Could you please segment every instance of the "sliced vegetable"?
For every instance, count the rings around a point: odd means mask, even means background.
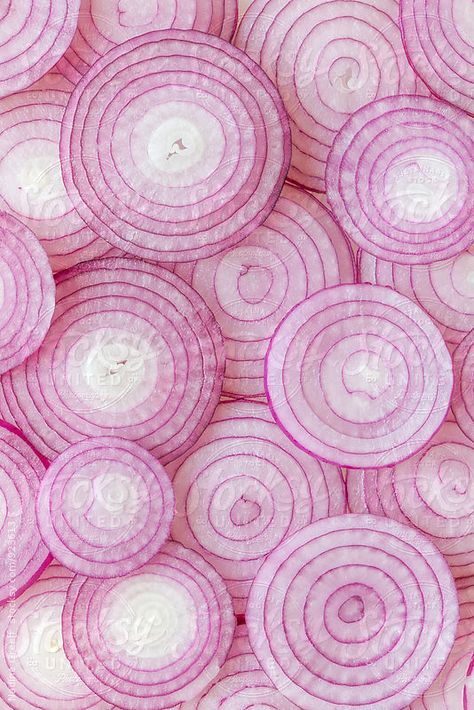
[[[394,521],[374,516],[346,515],[321,520],[301,530],[268,557],[260,569],[251,590],[246,618],[251,645],[263,669],[283,695],[304,710],[365,707],[375,710],[400,710],[426,690],[440,671],[453,645],[458,619],[458,605],[456,591],[449,569],[435,546],[416,531]]]
[[[474,442],[474,330],[472,330],[463,340],[457,348],[454,354],[454,363],[455,379],[453,397],[453,409],[456,420],[463,432]]]

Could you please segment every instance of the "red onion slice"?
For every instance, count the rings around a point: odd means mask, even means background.
[[[463,340],[457,348],[454,354],[454,365],[455,377],[453,397],[453,409],[456,420],[465,434],[474,442],[474,330],[472,330]]]
[[[468,157],[474,153],[472,121],[460,111],[442,102],[418,96],[397,96],[374,102],[361,109],[349,119],[335,140],[328,158],[326,177],[328,198],[336,217],[349,236],[362,248],[377,257],[403,264],[431,263],[452,257],[469,247],[473,240],[474,214],[472,207],[472,196],[474,189],[474,164]]]
[[[417,80],[405,56],[398,25],[398,3],[393,0],[381,0],[375,4],[351,0],[254,0],[243,18],[234,42],[261,65],[279,89],[291,120],[293,147],[292,165],[289,176],[294,182],[318,191],[325,191],[324,173],[327,155],[337,132],[352,113],[373,100],[402,93],[414,93],[417,87]]]
[[[167,543],[159,554],[139,571],[116,580],[98,580],[77,576],[69,588],[63,616],[63,632],[65,651],[73,667],[86,684],[100,696],[126,710],[159,710],[197,696],[217,674],[225,660],[232,641],[235,621],[231,602],[220,576],[199,555],[175,543]]]
[[[293,306],[309,295],[326,287],[354,281],[354,267],[352,251],[348,241],[328,210],[318,201],[302,190],[286,185],[273,211],[264,224],[234,248],[216,256],[190,264],[178,264],[175,271],[189,282],[206,300],[222,329],[226,344],[226,370],[224,382],[224,394],[231,396],[257,397],[264,396],[264,358],[271,337],[277,325]]]
[[[471,4],[460,0],[400,0],[400,18],[403,41],[408,58],[415,70],[436,95],[474,115],[474,63],[473,12]]]
[[[237,614],[244,613],[250,585],[266,556],[300,528],[323,517],[342,514],[346,511],[346,492],[340,469],[330,464],[323,463],[292,446],[273,420],[267,406],[257,402],[220,403],[211,423],[191,450],[168,467],[173,482],[178,508],[172,526],[172,538],[200,553],[220,574],[226,582]]]
[[[80,214],[92,230],[117,247],[144,258],[165,261],[186,261],[210,256],[241,241],[266,219],[278,197],[288,168],[290,149],[288,121],[279,95],[264,72],[242,52],[220,39],[194,31],[171,30],[151,33],[123,43],[94,64],[73,93],[64,118],[61,139],[62,168],[66,186]]]
[[[282,322],[272,338],[266,361],[266,385],[269,402],[276,420],[291,439],[305,450],[326,460],[356,468],[384,466],[403,460],[414,453],[431,438],[443,421],[449,406],[452,387],[452,367],[450,355],[436,326],[416,304],[391,289],[367,285],[344,285],[321,291],[299,304]]]
[[[393,521],[375,516],[345,515],[322,520],[303,529],[270,555],[260,569],[251,590],[246,616],[251,645],[263,669],[283,695],[305,710],[327,710],[337,707],[369,707],[373,710],[399,710],[422,693],[438,675],[453,645],[458,619],[458,605],[456,591],[450,571],[441,555],[431,543],[416,531]]]
[[[180,278],[161,267],[134,259],[124,258],[87,262],[59,275],[57,281],[57,304],[52,324],[42,347],[21,366],[6,374],[1,378],[0,408],[6,419],[23,424],[25,431],[41,452],[53,458],[71,444],[93,436],[113,435],[138,442],[165,463],[180,455],[195,442],[211,418],[220,394],[224,365],[223,343],[217,324],[201,297]]]
[[[143,566],[159,551],[168,536],[174,509],[174,498],[170,480],[160,463],[147,451],[133,442],[114,437],[100,437],[75,444],[58,456],[50,466],[42,481],[36,505],[38,523],[43,540],[54,557],[66,567],[85,576],[105,578],[122,576]]]

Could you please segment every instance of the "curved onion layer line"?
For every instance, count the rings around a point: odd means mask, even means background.
[[[211,418],[220,394],[224,365],[224,348],[219,329],[211,313],[198,294],[177,276],[158,266],[130,258],[91,261],[61,273],[57,280],[57,304],[52,324],[42,347],[21,366],[5,374],[0,381],[0,410],[8,421],[23,423],[25,431],[41,452],[53,458],[71,444],[92,436],[113,435],[135,441],[150,450],[163,464],[180,455],[195,442]]]
[[[469,247],[473,240],[474,214],[473,205],[474,183],[474,164],[470,158],[474,151],[472,120],[458,109],[436,100],[418,96],[397,96],[374,102],[356,112],[347,122],[335,140],[328,158],[326,174],[328,198],[336,217],[347,234],[363,249],[377,257],[403,264],[427,264],[453,257]]]
[[[168,466],[177,500],[177,510],[172,526],[172,538],[197,551],[219,572],[226,582],[237,614],[244,614],[250,585],[265,557],[300,528],[323,517],[344,513],[346,509],[346,493],[340,469],[333,465],[323,463],[292,446],[281,430],[274,422],[266,404],[239,401],[234,403],[222,403],[217,407],[213,420],[191,450]]]
[[[260,569],[251,590],[246,618],[251,645],[263,669],[283,695],[305,710],[356,707],[369,707],[374,710],[399,710],[422,693],[438,675],[453,645],[458,619],[458,603],[453,579],[443,557],[431,543],[415,530],[383,518],[363,515],[345,515],[322,520],[303,529],[270,555]]]
[[[163,261],[189,261],[210,256],[239,242],[265,220],[278,198],[289,165],[290,141],[288,121],[281,99],[265,73],[245,54],[219,38],[196,31],[171,30],[150,33],[123,43],[95,63],[73,92],[63,122],[61,140],[61,157],[64,180],[74,204],[91,229],[115,246],[144,258]]]
[[[168,536],[174,509],[174,498],[170,480],[160,463],[147,451],[133,442],[114,437],[98,437],[74,444],[53,461],[42,481],[36,504],[37,518],[42,538],[53,556],[69,569],[86,576],[105,578],[121,576],[141,567],[157,553]]]
[[[474,442],[474,329],[463,339],[457,348],[454,354],[454,368],[455,376],[453,398],[452,406],[456,420],[460,427],[469,439]]]
[[[354,267],[352,251],[348,241],[328,210],[318,201],[303,191],[286,184],[273,211],[264,224],[234,248],[210,258],[190,264],[178,264],[175,271],[189,282],[204,298],[215,315],[224,335],[226,347],[226,369],[223,390],[226,395],[237,397],[264,397],[264,358],[271,337],[278,324],[291,308],[309,295],[326,287],[354,281]]]
[[[282,322],[273,337],[266,358],[266,388],[273,416],[290,438],[305,450],[323,459],[355,468],[386,466],[409,457],[430,439],[443,422],[449,406],[452,388],[452,365],[449,353],[437,328],[425,313],[412,301],[388,288],[368,285],[344,285],[320,291],[298,305]]]
[[[73,667],[86,684],[100,696],[126,710],[159,710],[193,698],[200,693],[217,674],[225,661],[233,638],[235,622],[230,598],[220,577],[202,557],[176,543],[167,543],[153,560],[136,573],[114,580],[97,580],[76,576],[69,589],[63,616],[63,634],[65,651]]]
[[[255,0],[250,5],[242,20],[234,42],[259,63],[278,87],[291,120],[293,147],[292,165],[289,174],[291,180],[308,188],[323,192],[325,188],[325,165],[328,153],[337,132],[357,109],[377,99],[402,93],[414,93],[419,83],[405,56],[398,26],[398,3],[393,0],[382,0],[376,4],[349,0]]]

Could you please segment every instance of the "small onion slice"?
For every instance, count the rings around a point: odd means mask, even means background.
[[[244,614],[251,583],[266,556],[300,528],[323,517],[342,514],[346,511],[346,494],[341,472],[336,466],[323,463],[294,447],[274,422],[266,404],[239,401],[219,404],[211,423],[191,450],[168,467],[173,482],[178,508],[172,526],[172,537],[186,546],[194,549],[210,562],[226,581],[237,614]]]
[[[153,32],[124,42],[95,63],[73,92],[63,122],[61,140],[61,155],[64,180],[76,208],[93,231],[119,248],[146,259],[164,261],[187,261],[212,255],[239,242],[265,220],[278,198],[289,165],[290,141],[288,121],[281,99],[265,73],[244,53],[219,38],[195,31],[168,30]]]
[[[396,96],[374,102],[356,112],[346,123],[336,138],[328,158],[326,177],[328,198],[336,217],[346,232],[359,246],[375,256],[401,264],[424,264],[447,259],[465,250],[473,242],[474,214],[473,205],[474,183],[474,164],[470,157],[474,152],[472,120],[459,110],[439,101],[419,96]]]
[[[439,331],[427,315],[412,301],[388,288],[368,285],[343,285],[321,291],[299,304],[282,322],[272,338],[266,361],[266,386],[270,405],[276,420],[291,439],[307,451],[326,460],[356,468],[386,466],[405,459],[420,449],[440,427],[448,410],[452,388],[452,365],[450,356]]]
[[[195,442],[211,418],[220,395],[224,365],[224,347],[218,326],[202,298],[179,277],[156,265],[129,258],[89,261],[60,274],[57,280],[57,301],[53,322],[42,347],[19,367],[5,374],[1,379],[0,408],[7,420],[24,424],[24,430],[41,452],[53,459],[71,444],[89,437],[111,435],[137,441],[165,463],[180,455]]]
[[[226,368],[223,391],[228,396],[256,397],[264,396],[264,357],[275,328],[292,307],[311,294],[323,288],[354,281],[354,264],[351,246],[329,211],[318,201],[302,190],[286,185],[273,211],[266,222],[236,247],[216,256],[190,264],[178,264],[175,271],[189,282],[206,300],[222,329],[226,345]]]
[[[471,330],[466,336],[457,348],[454,354],[454,364],[455,380],[452,406],[456,420],[465,434],[474,442],[474,330]]]
[[[346,515],[321,520],[301,530],[268,557],[260,569],[251,590],[246,618],[251,645],[263,669],[283,695],[305,710],[362,707],[374,710],[399,710],[422,693],[438,675],[453,645],[458,619],[458,604],[455,586],[446,562],[431,542],[414,530],[391,520],[369,515]]]
[[[170,480],[160,463],[147,451],[135,443],[115,437],[98,437],[72,445],[51,464],[42,481],[36,504],[37,518],[42,538],[53,556],[66,567],[85,576],[105,578],[122,576],[142,566],[158,552],[168,536],[174,509],[174,498]]]
[[[222,579],[202,557],[176,543],[167,543],[153,560],[135,573],[113,580],[100,580],[76,576],[68,591],[63,617],[63,634],[65,651],[73,667],[86,684],[100,696],[126,710],[159,710],[193,698],[200,693],[217,674],[224,663],[233,638],[235,622],[231,602]]]

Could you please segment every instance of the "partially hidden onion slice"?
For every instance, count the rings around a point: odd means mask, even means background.
[[[59,455],[49,467],[42,481],[36,503],[37,519],[42,538],[53,556],[66,567],[82,575],[103,578],[118,577],[138,569],[156,554],[167,539],[174,510],[174,498],[170,480],[161,464],[147,451],[135,443],[115,437],[98,437],[75,444]]]
[[[198,30],[230,40],[234,33],[237,21],[237,0],[143,0],[139,3],[135,0],[81,0],[77,31],[68,49],[58,65],[58,69],[75,83],[82,77],[93,64],[115,46],[135,37],[152,31],[169,29]]]
[[[270,555],[260,569],[251,590],[246,618],[251,646],[263,669],[283,695],[305,710],[362,707],[374,710],[399,710],[429,687],[441,669],[453,645],[458,619],[458,604],[455,585],[446,562],[433,544],[416,531],[392,520],[366,515],[345,515],[322,520],[303,529]]]
[[[453,422],[446,422],[432,439],[419,453],[394,467],[360,471],[348,469],[347,484],[350,511],[354,513],[368,513],[386,516],[405,524],[414,526],[434,543],[443,554],[450,566],[454,576],[469,576],[474,574],[474,449],[471,442]]]
[[[346,511],[345,485],[339,467],[319,461],[292,445],[274,422],[267,406],[263,403],[238,401],[234,403],[222,403],[217,407],[213,420],[191,450],[168,466],[176,496],[177,510],[172,526],[172,537],[186,546],[196,550],[216,568],[226,582],[237,614],[244,614],[250,586],[262,562],[269,553],[300,528],[323,517],[342,514]]]
[[[206,300],[222,329],[226,345],[226,368],[223,393],[230,396],[255,397],[264,396],[264,359],[269,341],[277,325],[292,307],[311,294],[325,287],[354,282],[354,264],[351,246],[331,214],[321,203],[304,191],[286,184],[279,199],[265,223],[234,248],[210,258],[190,264],[177,264],[175,271],[189,282]]]
[[[212,255],[241,241],[266,219],[278,197],[287,172],[290,155],[290,138],[288,120],[280,97],[263,70],[242,52],[223,40],[197,31],[155,31],[130,40],[111,50],[91,68],[73,92],[64,117],[61,138],[61,157],[64,180],[74,204],[91,229],[115,246],[146,259],[164,261],[187,261]]]
[[[17,710],[30,710],[35,707],[44,710],[104,710],[111,707],[87,688],[74,671],[64,653],[62,645],[61,617],[66,599],[66,593],[74,575],[56,563],[49,566],[35,583],[15,602],[0,609],[0,706]]]
[[[282,322],[274,334],[266,358],[266,386],[269,402],[275,419],[293,441],[312,454],[330,461],[355,468],[387,466],[407,458],[421,448],[442,424],[449,406],[453,382],[451,358],[439,331],[428,316],[413,302],[389,288],[369,285],[343,285],[320,291],[296,306]]]
[[[434,94],[474,115],[474,38],[473,27],[474,17],[471,3],[456,0],[400,0],[400,21],[403,41],[408,58],[414,68]]]
[[[139,571],[115,580],[100,580],[76,576],[68,591],[63,617],[63,634],[65,651],[73,667],[86,684],[100,696],[126,710],[159,710],[193,698],[201,692],[217,674],[224,663],[233,638],[235,622],[231,602],[222,579],[201,556],[176,543],[167,543],[156,557]]]
[[[345,124],[335,140],[328,158],[326,174],[327,195],[336,217],[349,236],[362,248],[377,257],[403,264],[423,264],[447,259],[465,250],[473,242],[474,214],[473,205],[474,183],[474,164],[470,157],[474,154],[473,128],[471,119],[459,110],[443,102],[419,96],[396,96],[374,102],[356,112]]]
[[[455,374],[453,398],[452,406],[456,420],[465,434],[474,442],[474,331],[472,329],[458,346],[454,354],[454,370]]]
[[[0,96],[11,94],[28,87],[51,69],[64,53],[71,42],[77,26],[80,0],[15,0],[2,3],[0,18]]]
[[[9,370],[22,362],[42,344],[52,320],[55,304],[55,286],[52,272],[45,251],[29,228],[7,213],[0,212],[0,374]]]
[[[291,120],[293,147],[292,165],[289,174],[290,179],[303,186],[323,192],[325,188],[325,165],[328,153],[337,132],[352,113],[374,100],[403,93],[416,93],[418,81],[406,58],[398,25],[398,3],[394,0],[379,0],[376,4],[354,0],[255,0],[250,5],[241,22],[234,42],[261,65],[279,89]]]
[[[6,419],[24,425],[24,431],[41,452],[53,458],[72,444],[88,437],[110,435],[137,441],[165,463],[185,452],[201,434],[212,415],[220,395],[224,365],[224,348],[219,329],[211,313],[199,295],[179,277],[156,265],[129,258],[90,261],[58,275],[56,309],[51,327],[41,348],[22,365],[5,374],[0,381],[0,409]]]

